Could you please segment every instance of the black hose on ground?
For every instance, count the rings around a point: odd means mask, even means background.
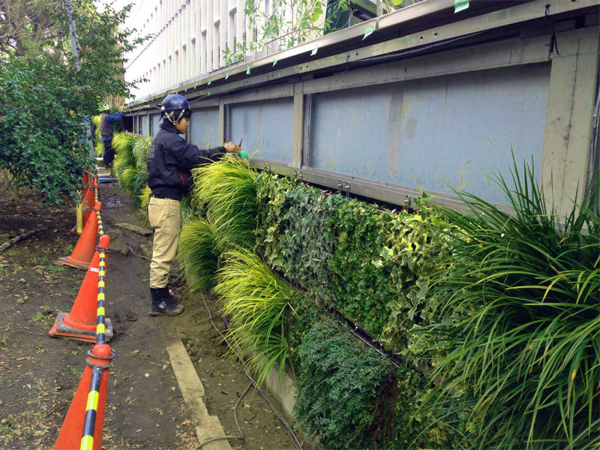
[[[222,338],[229,348],[239,359],[244,369],[246,375],[250,381],[249,385],[236,403],[234,410],[234,417],[239,434],[239,436],[229,436],[214,438],[202,443],[197,446],[194,450],[198,450],[205,445],[215,441],[228,439],[243,440],[244,438],[243,433],[239,424],[237,414],[237,408],[240,402],[251,386],[255,387],[263,398],[269,405],[287,431],[294,445],[297,450],[302,450],[302,446],[295,435],[292,429],[285,419],[268,398],[262,389],[258,387],[257,383],[250,374],[244,358],[239,349],[234,347],[227,339],[224,335],[215,325],[213,320],[213,316],[207,304],[204,296],[202,292],[200,292],[201,297],[209,316],[210,321],[213,328]]]

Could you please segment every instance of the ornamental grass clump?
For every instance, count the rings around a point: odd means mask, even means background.
[[[209,291],[213,288],[215,275],[218,268],[218,255],[215,249],[215,231],[214,226],[210,222],[203,218],[191,218],[182,228],[179,244],[178,256],[181,268],[187,281],[187,288],[192,291],[199,290],[205,290]]]
[[[119,186],[122,189],[129,190],[127,191],[133,192],[133,188],[138,175],[137,171],[134,167],[130,166],[125,166],[125,167],[118,176]]]
[[[255,243],[256,216],[257,212],[256,187],[256,173],[250,167],[247,161],[232,155],[225,155],[220,161],[202,166],[193,170],[195,183],[192,194],[192,206],[197,210],[205,210],[207,216],[216,228],[216,246],[222,252],[237,246],[249,249],[254,247]]]
[[[140,172],[148,172],[147,164],[148,156],[148,152],[153,141],[153,138],[149,137],[142,136],[137,138],[134,142],[132,148],[132,153],[134,157],[135,161],[136,169]]]
[[[112,141],[112,146],[115,152],[115,156],[113,164],[115,174],[121,184],[121,177],[124,171],[131,169],[135,169],[137,173],[135,156],[133,154],[133,146],[138,136],[128,133],[116,133]],[[125,185],[120,184],[121,188]],[[127,176],[131,178],[131,174]]]
[[[438,208],[458,230],[462,230],[463,238],[450,240],[451,253],[440,265],[449,269],[432,274],[428,297],[436,299],[440,313],[435,324],[423,328],[419,333],[424,348],[430,348],[421,355],[435,362],[435,374],[446,381],[426,405],[432,411],[465,412],[466,446],[480,448],[517,449],[528,448],[579,449],[597,447],[600,443],[600,300],[600,218],[598,214],[598,191],[589,192],[580,205],[574,204],[569,214],[562,218],[546,207],[545,194],[527,163],[521,176],[515,163],[512,172],[515,189],[511,189],[499,173],[491,178],[515,212],[507,213],[472,194],[458,193],[473,215]]]
[[[101,155],[104,151],[104,147],[103,142],[101,138],[101,116],[99,115],[92,118],[95,127],[94,139],[95,141],[94,152],[96,155]]]
[[[139,196],[138,197],[139,209],[146,219],[148,218],[148,213],[147,209],[150,197],[151,192],[152,192],[150,188],[146,185]]]
[[[227,335],[235,340],[248,360],[250,366],[257,375],[258,385],[262,384],[275,366],[279,364],[279,375],[283,376],[289,353],[289,347],[286,337],[288,330],[289,301],[294,291],[285,281],[278,276],[255,254],[243,249],[229,251],[222,255],[223,261],[222,267],[217,274],[217,284],[212,291],[217,295],[224,314],[231,316]]]

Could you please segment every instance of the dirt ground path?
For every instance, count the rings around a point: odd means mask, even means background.
[[[83,372],[86,352],[92,345],[48,337],[48,332],[58,312],[69,312],[85,275],[83,271],[54,264],[55,258],[70,254],[78,235],[69,232],[74,220],[73,211],[68,208],[45,208],[33,195],[11,202],[0,195],[0,243],[21,232],[43,226],[43,231],[0,254],[0,449],[38,449],[52,448]],[[226,353],[226,347],[210,324],[204,304],[198,295],[185,295],[183,301],[187,311],[181,316],[172,318],[149,317],[148,261],[131,253],[126,256],[114,251],[108,255],[106,289],[107,315],[113,322],[115,335],[110,344],[116,356],[110,373],[103,446],[107,450],[131,448],[144,449],[195,449],[199,443],[165,351],[165,343],[173,339],[182,339],[205,387],[205,400],[210,414],[218,416],[227,435],[237,435],[233,414],[234,405],[249,383],[238,362]],[[233,449],[294,449],[286,430],[261,397],[251,389],[240,402],[237,412],[246,439],[229,441]],[[116,185],[101,185],[102,216],[107,234],[114,233],[114,224],[121,222],[147,227],[144,219],[135,208],[131,199],[121,193]],[[142,254],[141,245],[151,243],[151,238],[124,231],[125,241],[136,254]]]

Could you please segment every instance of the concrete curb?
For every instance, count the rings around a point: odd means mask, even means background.
[[[195,426],[197,438],[202,443],[214,438],[226,436],[217,416],[210,416],[206,407],[203,401],[205,391],[191,360],[182,342],[180,341],[174,341],[166,344],[166,349],[181,392],[188,407],[190,409]],[[231,446],[227,440],[220,440],[201,447],[206,450],[231,450]]]

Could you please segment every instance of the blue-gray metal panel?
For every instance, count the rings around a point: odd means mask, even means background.
[[[504,200],[484,175],[494,170],[502,171],[511,187],[512,183],[508,169],[512,164],[511,148],[520,166],[523,160],[534,161],[536,172],[540,172],[550,72],[550,63],[497,69],[315,95],[313,99],[312,126],[309,160],[310,167],[403,186],[441,192],[452,192],[445,182],[454,188],[467,190],[489,201],[497,202]]]
[[[147,115],[143,115],[141,116],[140,129],[140,134],[144,136],[149,136],[149,116]]]
[[[209,108],[194,110],[191,119],[190,131],[191,135],[191,142],[201,148],[211,148],[223,144],[219,142],[219,107],[215,108]]]
[[[160,120],[161,114],[153,114],[151,115],[152,129],[152,137],[155,137],[160,129]]]
[[[292,163],[293,98],[281,98],[281,99],[231,105],[231,137],[237,144],[243,137],[243,148],[250,154],[258,147],[259,151],[255,156],[262,159],[267,159],[280,162]]]

